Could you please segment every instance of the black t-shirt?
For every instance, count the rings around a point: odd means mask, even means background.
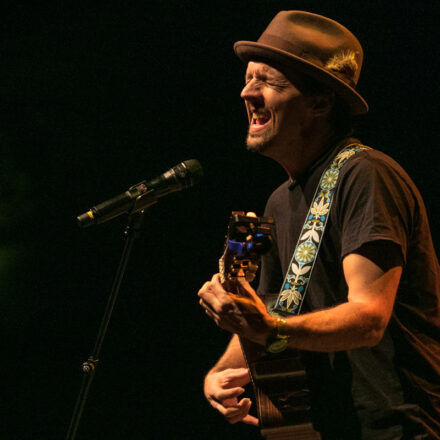
[[[368,245],[370,258],[379,264],[387,260],[403,265],[403,272],[391,319],[382,341],[374,348],[361,348],[331,354],[304,352],[304,360],[310,383],[312,398],[312,415],[315,427],[321,431],[325,439],[379,439],[416,438],[417,433],[428,433],[428,438],[440,439],[440,270],[432,241],[424,203],[416,187],[403,169],[391,158],[376,150],[364,150],[349,159],[341,170],[327,226],[309,285],[302,313],[330,307],[347,301],[347,286],[343,275],[342,262],[344,257]],[[320,178],[336,151],[329,150],[303,175],[294,182],[288,181],[275,190],[267,204],[265,215],[275,217],[274,237],[275,245],[270,253],[263,257],[258,293],[275,293],[279,291]],[[358,142],[354,139],[346,139],[347,143]]]

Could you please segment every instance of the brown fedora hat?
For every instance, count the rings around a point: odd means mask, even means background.
[[[235,53],[242,61],[247,62],[254,60],[272,61],[289,69],[294,69],[307,75],[328,86],[348,104],[352,115],[362,114],[368,112],[368,104],[355,90],[360,74],[363,58],[363,50],[357,38],[346,28],[340,24],[326,17],[302,11],[281,11],[274,18],[260,37],[257,42],[245,41],[239,41],[234,44]]]

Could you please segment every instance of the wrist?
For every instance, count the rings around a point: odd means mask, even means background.
[[[283,351],[287,348],[289,341],[290,334],[289,329],[287,322],[284,318],[278,317],[273,317],[272,326],[272,331],[268,336],[266,340],[266,351],[270,353],[278,353]]]
[[[277,333],[277,317],[271,316],[270,314],[266,314],[264,321],[264,329],[261,329],[258,333],[258,341],[255,341],[264,346],[265,346],[268,339],[273,335]]]

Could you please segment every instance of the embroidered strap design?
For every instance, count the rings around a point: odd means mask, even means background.
[[[322,174],[302,229],[277,300],[272,310],[272,314],[284,316],[295,315],[300,313],[309,282],[327,223],[335,189],[341,169],[348,159],[360,151],[371,148],[360,144],[350,144],[341,150]]]

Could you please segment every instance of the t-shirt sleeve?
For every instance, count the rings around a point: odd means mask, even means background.
[[[383,154],[374,152],[359,153],[347,163],[342,170],[335,199],[337,222],[341,232],[341,259],[359,248],[364,244],[379,240],[388,240],[398,245],[402,253],[402,258],[405,263],[411,229],[412,217],[414,210],[414,199],[410,187],[407,182],[410,181],[405,172],[399,165]]]

